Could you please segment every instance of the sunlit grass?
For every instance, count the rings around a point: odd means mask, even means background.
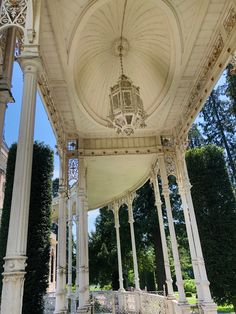
[[[223,305],[225,306],[220,305],[218,306],[217,307],[217,311],[220,313],[229,313],[234,312],[234,310],[233,305]],[[196,304],[196,295],[194,294],[192,294],[192,297],[187,297],[188,302],[191,306],[192,305]],[[177,300],[178,298],[178,293],[175,293]]]

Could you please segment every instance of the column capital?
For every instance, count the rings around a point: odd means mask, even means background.
[[[112,207],[112,209],[114,216],[115,228],[119,228],[120,227],[119,220],[119,206],[117,202],[115,202]]]
[[[34,56],[26,55],[22,54],[21,56],[17,57],[17,59],[24,73],[28,72],[31,73],[36,73],[40,74],[41,73],[43,69],[42,62],[41,58],[38,56]]]
[[[132,223],[133,225],[134,221],[133,214],[133,209],[132,202],[129,202],[128,207],[128,211],[129,221],[128,221],[130,225]]]

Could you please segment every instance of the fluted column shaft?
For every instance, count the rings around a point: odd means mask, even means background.
[[[70,197],[68,200],[68,295],[70,298],[72,291],[72,228],[73,224],[72,215],[72,202]]]
[[[59,200],[59,208],[58,231],[58,235],[57,258],[57,270],[56,293],[56,297],[55,314],[63,314],[67,312],[66,291],[66,203],[65,176],[66,168],[65,157],[62,153],[60,172]]]
[[[120,291],[124,291],[123,279],[122,262],[121,251],[120,236],[119,227],[120,229],[119,218],[119,207],[117,203],[115,203],[113,209],[114,219],[116,232],[117,250],[118,264],[119,282],[119,289]]]
[[[134,229],[134,221],[133,214],[132,199],[129,199],[128,202],[128,207],[129,219],[131,238],[132,251],[133,259],[134,272],[135,280],[135,288],[136,290],[140,290],[139,275],[138,268],[137,255],[135,238]]]
[[[75,218],[76,230],[76,294],[77,300],[79,297],[79,205],[78,196],[78,192],[77,190],[76,207],[76,214]]]
[[[172,282],[170,267],[169,260],[167,243],[166,238],[165,230],[164,226],[162,210],[161,205],[162,205],[160,195],[158,180],[156,173],[153,173],[152,179],[153,183],[155,197],[155,201],[157,209],[161,237],[162,247],[164,262],[165,271],[167,288],[168,292],[168,299],[175,299]]]
[[[163,195],[165,200],[166,209],[168,221],[169,231],[170,233],[172,250],[174,261],[175,272],[177,281],[176,283],[178,288],[179,296],[179,303],[187,303],[184,289],[184,285],[182,275],[180,261],[177,242],[175,230],[174,225],[170,200],[169,195],[169,189],[168,180],[165,163],[164,156],[164,154],[160,154],[158,157],[159,167],[160,165],[160,171],[162,182]]]
[[[8,313],[20,314],[22,310],[23,287],[25,274],[27,238],[28,228],[29,207],[32,165],[33,137],[34,133],[35,113],[35,108],[37,85],[37,80],[38,74],[41,68],[41,61],[37,58],[22,58],[20,62],[24,73],[24,82],[21,113],[19,135],[16,160],[11,209],[7,246],[3,277],[3,285],[1,307],[1,314],[10,314]]]
[[[79,248],[80,252],[79,257],[79,307],[83,307],[89,303],[89,272],[88,249],[88,211],[86,183],[86,169],[85,162],[84,158],[79,158],[79,184],[78,199],[79,221]]]
[[[189,181],[188,173],[185,158],[185,154],[177,149],[177,160],[178,164],[179,178],[178,182],[180,186],[180,192],[183,204],[183,208],[185,213],[186,226],[188,234],[189,242],[193,265],[193,268],[199,295],[199,303],[205,304],[209,304],[215,306],[211,296],[208,279],[205,266],[201,245],[197,224],[191,194],[191,185]]]

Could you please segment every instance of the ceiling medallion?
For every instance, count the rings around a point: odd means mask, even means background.
[[[109,118],[111,127],[115,128],[118,134],[125,134],[129,136],[134,133],[134,129],[140,129],[146,127],[145,121],[147,117],[147,115],[144,109],[142,100],[140,96],[139,88],[133,84],[132,80],[127,77],[124,73],[123,66],[123,57],[127,52],[129,46],[127,40],[123,36],[123,30],[125,11],[127,3],[127,0],[125,2],[123,17],[121,29],[121,34],[117,45],[117,40],[114,45],[115,51],[119,51],[116,55],[120,56],[121,74],[116,84],[110,88],[110,113]]]

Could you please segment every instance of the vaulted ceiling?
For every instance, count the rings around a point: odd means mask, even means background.
[[[188,105],[188,98],[206,61],[214,47],[217,35],[222,29],[224,21],[231,10],[235,8],[235,2],[218,0],[144,0],[128,0],[125,18],[123,35],[127,42],[124,60],[124,71],[140,89],[140,93],[148,116],[146,130],[136,131],[136,136],[159,134],[165,132],[171,132],[181,124],[183,125],[183,115]],[[120,34],[124,4],[124,0],[101,0],[97,1],[79,0],[46,0],[44,4],[42,22],[41,51],[45,67],[46,74],[52,95],[62,122],[62,127],[67,134],[77,134],[87,137],[107,137],[116,136],[115,131],[108,128],[109,102],[110,87],[115,84],[120,73],[119,59],[115,48]],[[212,81],[212,86],[222,70],[220,68]],[[224,65],[227,59],[227,55],[224,59]]]
[[[132,137],[142,138],[163,135],[174,135],[185,138],[188,130],[208,95],[236,49],[236,0],[128,0],[125,15],[123,33],[125,43],[124,64],[124,71],[140,89],[140,93],[147,115],[147,128],[136,131]],[[42,10],[42,25],[40,49],[44,66],[44,75],[39,83],[44,102],[58,140],[73,138],[101,139],[106,138],[118,139],[125,135],[117,135],[114,129],[108,127],[109,103],[110,87],[115,84],[120,74],[120,67],[117,47],[121,31],[123,11],[125,0],[45,0]],[[123,193],[122,192],[138,185],[144,178],[153,163],[153,156],[134,156],[132,158],[127,156],[105,158],[101,157],[87,157],[90,204],[93,208]],[[108,195],[102,199],[99,189],[109,177],[118,178],[106,187]],[[126,162],[132,169],[130,176],[126,179]]]

